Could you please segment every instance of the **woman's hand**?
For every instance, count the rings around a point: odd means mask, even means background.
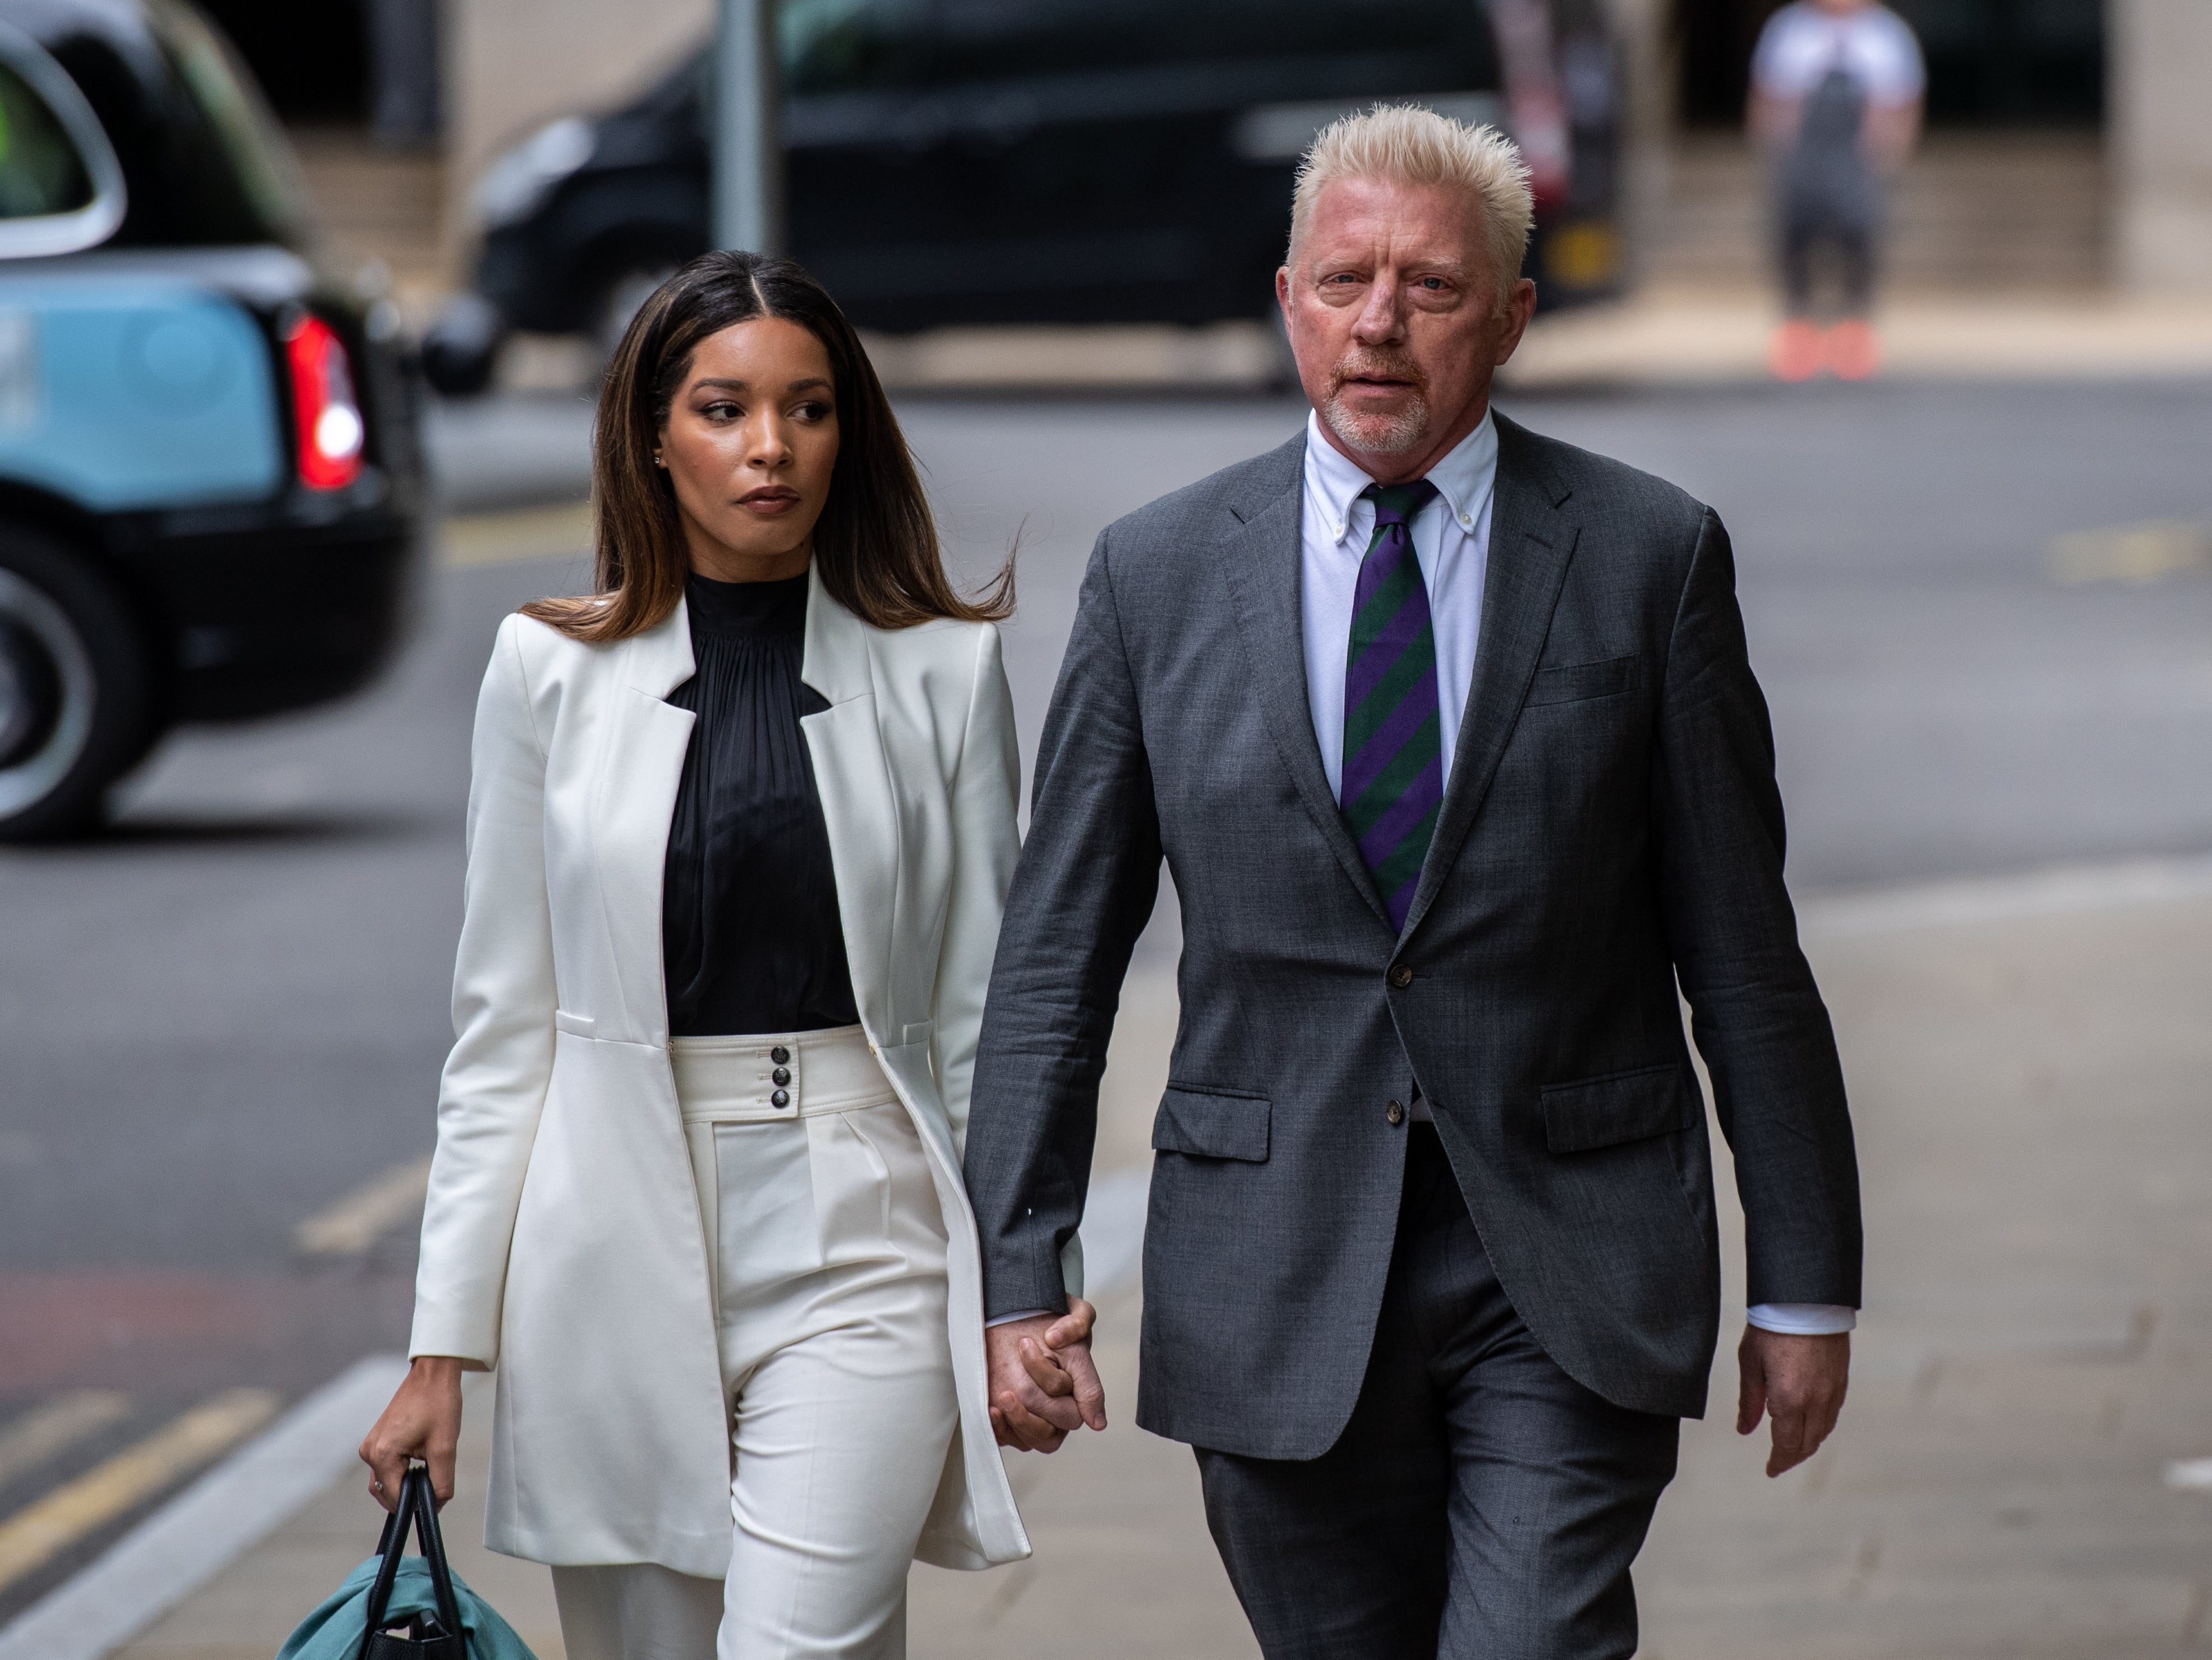
[[[1071,1298],[1068,1313],[1056,1317],[1042,1316],[991,1327],[985,1333],[992,1424],[1000,1445],[1048,1453],[1056,1450],[1074,1428],[1087,1426],[1096,1432],[1106,1428],[1103,1389],[1089,1354],[1089,1340],[1097,1313],[1091,1304]]]
[[[417,1356],[394,1396],[362,1444],[358,1455],[372,1471],[371,1493],[388,1511],[395,1509],[409,1459],[420,1459],[428,1464],[434,1496],[441,1506],[454,1492],[456,1450],[462,1414],[460,1384],[462,1360],[450,1356]]]

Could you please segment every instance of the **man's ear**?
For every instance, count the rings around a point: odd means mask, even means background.
[[[1533,316],[1535,306],[1535,284],[1526,277],[1518,279],[1500,307],[1504,326],[1499,335],[1493,366],[1503,366],[1515,352]]]

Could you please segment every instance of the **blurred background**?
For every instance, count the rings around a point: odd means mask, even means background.
[[[2169,1656],[2212,1645],[2212,9],[2199,0],[1893,0],[1925,59],[1925,133],[1893,184],[1871,376],[1775,380],[1769,182],[1743,125],[1765,0],[786,0],[771,10],[782,234],[846,301],[895,395],[963,577],[980,581],[1019,538],[1022,607],[1006,640],[1026,757],[1042,718],[1091,538],[1111,517],[1288,436],[1304,415],[1270,310],[1295,156],[1323,121],[1390,96],[1512,130],[1535,168],[1540,313],[1499,395],[1516,420],[1663,474],[1717,507],[1734,533],[1753,660],[1772,704],[1804,934],[1842,1040],[1865,1171],[1869,1297],[1842,1431],[1810,1465],[1771,1484],[1735,1435],[1727,1353],[1638,1572],[1650,1657]],[[459,907],[469,720],[493,629],[517,604],[588,584],[590,406],[606,349],[654,283],[717,238],[716,137],[753,91],[719,70],[711,0],[0,1],[0,1660],[264,1657],[373,1543],[374,1514],[346,1463],[404,1349]],[[1115,1427],[1016,1470],[1038,1556],[984,1576],[915,1570],[916,1655],[1252,1656],[1205,1530],[1188,1454],[1130,1427],[1144,1171],[1176,1013],[1173,893],[1138,952],[1109,1073],[1089,1237]],[[549,1659],[561,1652],[544,1573],[477,1548],[489,1396],[477,1393],[450,1534],[459,1567]]]

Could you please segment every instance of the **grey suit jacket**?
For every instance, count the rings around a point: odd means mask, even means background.
[[[1307,707],[1298,616],[1303,437],[1153,503],[1109,526],[1097,541],[1038,756],[1031,825],[1003,922],[976,1066],[964,1164],[981,1237],[988,1312],[1064,1306],[1059,1251],[1079,1221],[1095,1134],[1097,1091],[1121,981],[1167,859],[1182,907],[1181,1021],[1154,1133],[1138,1422],[1163,1435],[1234,1454],[1308,1459],[1328,1450],[1347,1421],[1363,1378],[1392,1250],[1407,1134],[1387,1110],[1424,1093],[1501,1283],[1536,1339],[1569,1374],[1616,1405],[1662,1414],[1701,1415],[1718,1326],[1718,1262],[1706,1122],[1681,1029],[1676,986],[1690,1003],[1747,1219],[1750,1301],[1858,1304],[1861,1239],[1854,1145],[1829,1021],[1795,936],[1767,709],[1747,663],[1728,538],[1713,513],[1662,481],[1498,419],[1500,451],[1477,666],[1439,820],[1403,934],[1396,934],[1327,786]]]

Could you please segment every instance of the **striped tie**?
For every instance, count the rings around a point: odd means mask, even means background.
[[[1395,925],[1402,932],[1443,799],[1440,709],[1431,608],[1411,539],[1410,521],[1438,492],[1425,479],[1393,486],[1373,485],[1363,493],[1376,502],[1376,525],[1358,577],[1348,646],[1340,804]]]

